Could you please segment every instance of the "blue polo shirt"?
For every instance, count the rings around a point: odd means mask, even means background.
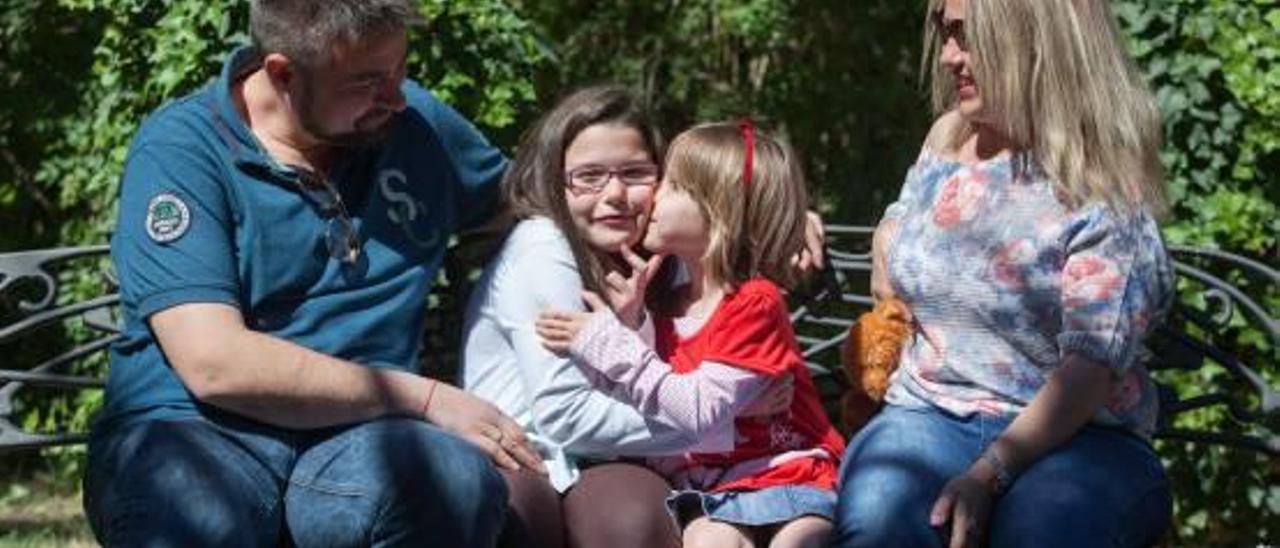
[[[485,221],[493,212],[506,159],[463,118],[411,81],[402,86],[408,107],[394,119],[388,140],[376,146],[346,150],[327,176],[345,204],[363,250],[355,263],[332,259],[326,239],[333,217],[312,194],[299,185],[299,174],[271,159],[237,113],[230,95],[231,82],[256,68],[254,52],[246,47],[231,54],[218,79],[196,93],[166,105],[143,122],[130,147],[120,188],[118,223],[110,244],[121,292],[124,334],[111,350],[106,402],[98,427],[123,421],[179,417],[197,413],[197,406],[167,362],[146,322],[152,314],[183,303],[224,303],[239,308],[249,328],[330,355],[368,366],[415,370],[428,293],[452,232]]]

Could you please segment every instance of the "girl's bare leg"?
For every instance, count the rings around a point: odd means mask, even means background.
[[[780,527],[769,543],[769,548],[819,548],[828,546],[830,536],[833,530],[832,522],[822,517],[807,515],[788,522]]]
[[[749,528],[726,523],[713,521],[705,516],[701,516],[690,522],[683,530],[683,548],[754,548],[753,531]]]

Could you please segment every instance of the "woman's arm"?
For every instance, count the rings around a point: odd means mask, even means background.
[[[1064,360],[1063,365],[1054,371],[1030,403],[988,448],[998,462],[1004,466],[1009,474],[1015,477],[1046,453],[1067,441],[1096,415],[1112,394],[1117,380],[1111,368],[1074,354]],[[979,479],[991,480],[995,478],[994,463],[985,458],[979,460],[971,469]]]
[[[908,174],[896,200],[886,208],[873,234],[872,251],[871,295],[877,301],[896,296],[887,272],[887,255],[890,247],[896,239],[900,221],[920,197],[919,178],[912,169]],[[948,141],[957,124],[961,123],[958,113],[954,110],[941,115],[934,123],[927,135],[920,154],[921,159],[926,154],[938,154],[950,148]]]
[[[877,302],[891,298],[896,297],[896,292],[892,289],[887,272],[886,255],[888,246],[896,234],[898,220],[894,218],[886,218],[879,223],[874,231],[872,245],[872,270],[870,282],[871,286],[871,295]]]
[[[937,528],[951,521],[951,547],[973,545],[964,541],[985,532],[993,500],[1011,480],[1044,455],[1067,441],[1095,416],[1109,398],[1116,381],[1113,371],[1099,363],[1071,354],[1049,378],[1029,404],[1006,429],[966,471],[949,482],[931,510],[930,523]]]

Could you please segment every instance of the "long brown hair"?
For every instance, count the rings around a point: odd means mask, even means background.
[[[602,291],[609,264],[614,259],[611,253],[591,248],[572,221],[566,200],[564,159],[566,150],[580,132],[591,126],[603,124],[629,127],[638,131],[644,139],[645,146],[655,163],[661,162],[664,150],[662,139],[646,110],[635,95],[624,87],[605,85],[585,88],[575,92],[562,100],[541,118],[523,135],[515,159],[503,179],[504,197],[518,219],[539,216],[549,217],[566,237],[578,267],[584,288],[598,292]]]

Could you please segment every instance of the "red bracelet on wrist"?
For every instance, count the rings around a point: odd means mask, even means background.
[[[439,383],[439,381],[432,379],[427,379],[430,383],[424,402],[421,408],[420,415],[425,419],[436,389]]]

